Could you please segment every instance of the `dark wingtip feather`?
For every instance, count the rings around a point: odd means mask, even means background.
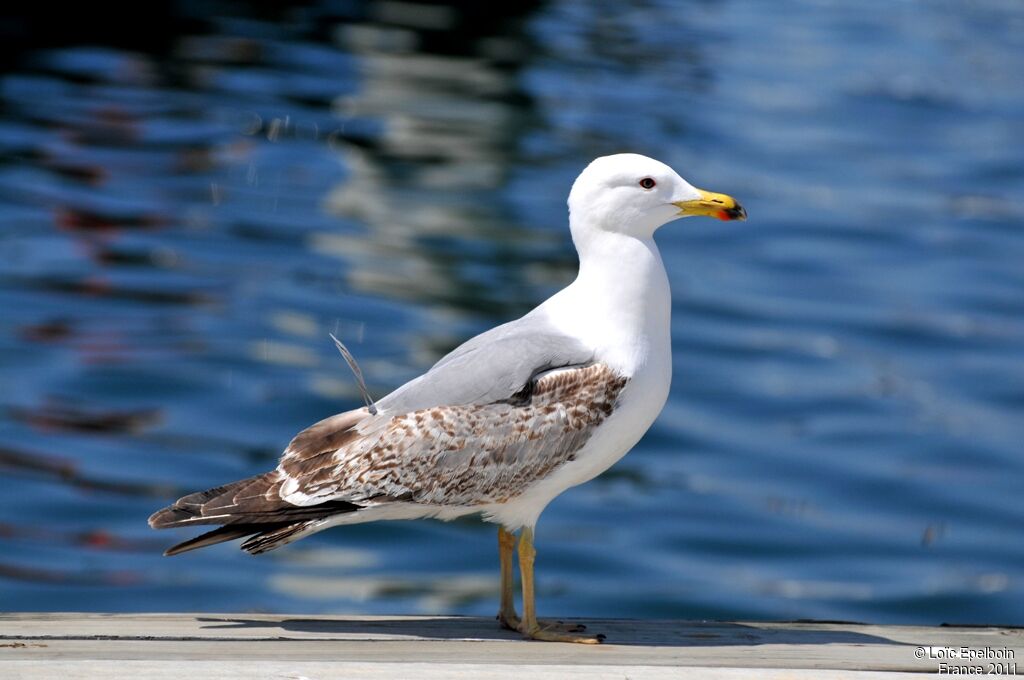
[[[165,551],[163,556],[172,556],[193,550],[255,534],[267,528],[254,525],[228,525],[205,533],[196,537],[175,545]]]
[[[174,507],[170,506],[153,513],[148,519],[148,525],[154,529],[166,528],[174,524]]]
[[[249,538],[240,547],[251,554],[256,555],[270,551],[292,542],[301,537],[303,531],[310,526],[312,522],[299,522],[275,527],[265,527],[265,530]]]
[[[236,493],[257,486],[264,488],[270,484],[268,473],[252,477],[184,496],[173,503],[150,516],[148,522],[151,528],[162,529],[191,524],[222,524],[231,523],[231,515],[245,515],[244,508],[235,508]],[[261,488],[250,493],[257,497],[262,492]],[[233,511],[225,513],[226,507],[231,507]]]
[[[171,505],[156,512],[148,518],[149,527],[160,529],[184,526],[218,524],[223,526],[171,547],[163,554],[170,556],[238,538],[257,535],[241,547],[255,554],[270,550],[295,540],[308,522],[340,513],[355,512],[363,507],[347,501],[331,500],[315,505],[305,506],[294,505],[277,496],[274,485],[279,481],[274,472],[264,474],[185,496]]]
[[[293,541],[309,526],[310,522],[276,522],[278,523],[225,525],[173,546],[164,552],[164,556],[170,556],[240,538],[250,537],[240,547],[252,554],[258,554],[272,550]]]

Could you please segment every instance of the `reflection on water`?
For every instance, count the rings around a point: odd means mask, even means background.
[[[377,135],[339,133],[336,147],[350,172],[330,191],[325,203],[329,213],[366,224],[373,233],[339,234],[332,228],[314,235],[314,250],[347,262],[346,282],[352,289],[418,304],[434,313],[423,323],[417,338],[427,358],[441,354],[460,340],[451,334],[452,313],[467,312],[470,319],[504,320],[522,314],[543,296],[535,289],[550,278],[543,276],[555,252],[564,249],[564,240],[517,222],[510,203],[503,194],[519,152],[520,140],[534,118],[532,99],[522,88],[522,72],[533,46],[524,30],[526,18],[536,9],[531,3],[510,3],[502,20],[489,5],[416,6],[413,12],[383,2],[370,11],[371,20],[339,27],[338,45],[359,59],[360,90],[335,100],[335,108],[351,119],[373,121]]]
[[[25,17],[26,34],[0,45],[0,468],[0,598],[8,609],[437,612],[490,614],[497,604],[494,532],[474,521],[357,526],[325,533],[258,560],[224,546],[171,561],[158,555],[175,537],[150,533],[144,519],[168,498],[267,469],[295,430],[360,400],[327,335],[335,332],[357,353],[375,397],[414,375],[467,335],[522,313],[572,278],[575,263],[565,224],[565,196],[578,170],[596,154],[631,150],[661,157],[696,183],[742,196],[753,218],[741,227],[689,220],[658,235],[674,289],[675,382],[665,413],[638,449],[606,475],[552,503],[539,529],[542,609],[566,615],[1023,623],[1021,506],[1024,385],[1023,93],[1024,12],[995,0],[970,4],[688,3],[401,3],[384,1],[275,9],[169,10],[160,36],[125,35]]]

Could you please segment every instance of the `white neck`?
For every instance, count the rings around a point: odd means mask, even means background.
[[[584,239],[574,228],[574,237],[580,257],[579,275],[572,284],[548,300],[538,311],[546,314],[561,331],[578,339],[595,350],[596,358],[628,376],[633,376],[646,365],[653,364],[666,371],[671,371],[670,330],[671,301],[669,285],[659,251],[652,238],[640,238],[603,230],[588,230]]]

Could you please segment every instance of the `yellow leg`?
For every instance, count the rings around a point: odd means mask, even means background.
[[[534,564],[536,553],[533,543],[533,530],[526,526],[522,530],[518,547],[523,596],[523,616],[518,629],[527,637],[537,640],[594,644],[603,642],[605,635],[587,636],[572,631],[584,630],[582,626],[570,625],[570,630],[565,630],[564,624],[540,624],[536,618],[534,582]]]
[[[501,601],[500,608],[497,618],[502,627],[511,630],[519,630],[521,620],[515,610],[514,597],[513,568],[513,555],[516,545],[516,536],[499,526],[498,533],[499,552],[501,573]],[[538,621],[539,627],[563,630],[569,632],[582,632],[587,628],[582,624],[566,624],[559,622]]]
[[[520,619],[515,610],[514,601],[512,562],[516,541],[515,535],[507,531],[499,525],[498,531],[501,583],[500,609],[497,617],[501,627],[511,630],[517,630],[520,624]]]

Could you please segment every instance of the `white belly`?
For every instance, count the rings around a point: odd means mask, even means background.
[[[667,398],[671,379],[671,366],[659,361],[659,366],[648,365],[630,380],[625,387],[615,410],[597,429],[573,461],[567,463],[531,487],[522,495],[505,503],[492,505],[482,509],[486,519],[499,523],[512,530],[525,526],[534,527],[540,514],[550,501],[567,489],[590,480],[605,471],[626,454],[643,436],[660,413]]]
[[[573,461],[565,464],[515,499],[483,508],[485,518],[502,524],[510,529],[534,525],[547,504],[566,489],[592,479],[613,465],[638,442],[660,413],[668,396],[672,370],[670,331],[671,297],[667,277],[654,242],[615,236],[609,254],[611,262],[597,262],[602,266],[581,267],[580,275],[574,283],[551,298],[535,312],[545,314],[549,323],[594,350],[594,359],[630,378],[613,413],[597,429]]]

